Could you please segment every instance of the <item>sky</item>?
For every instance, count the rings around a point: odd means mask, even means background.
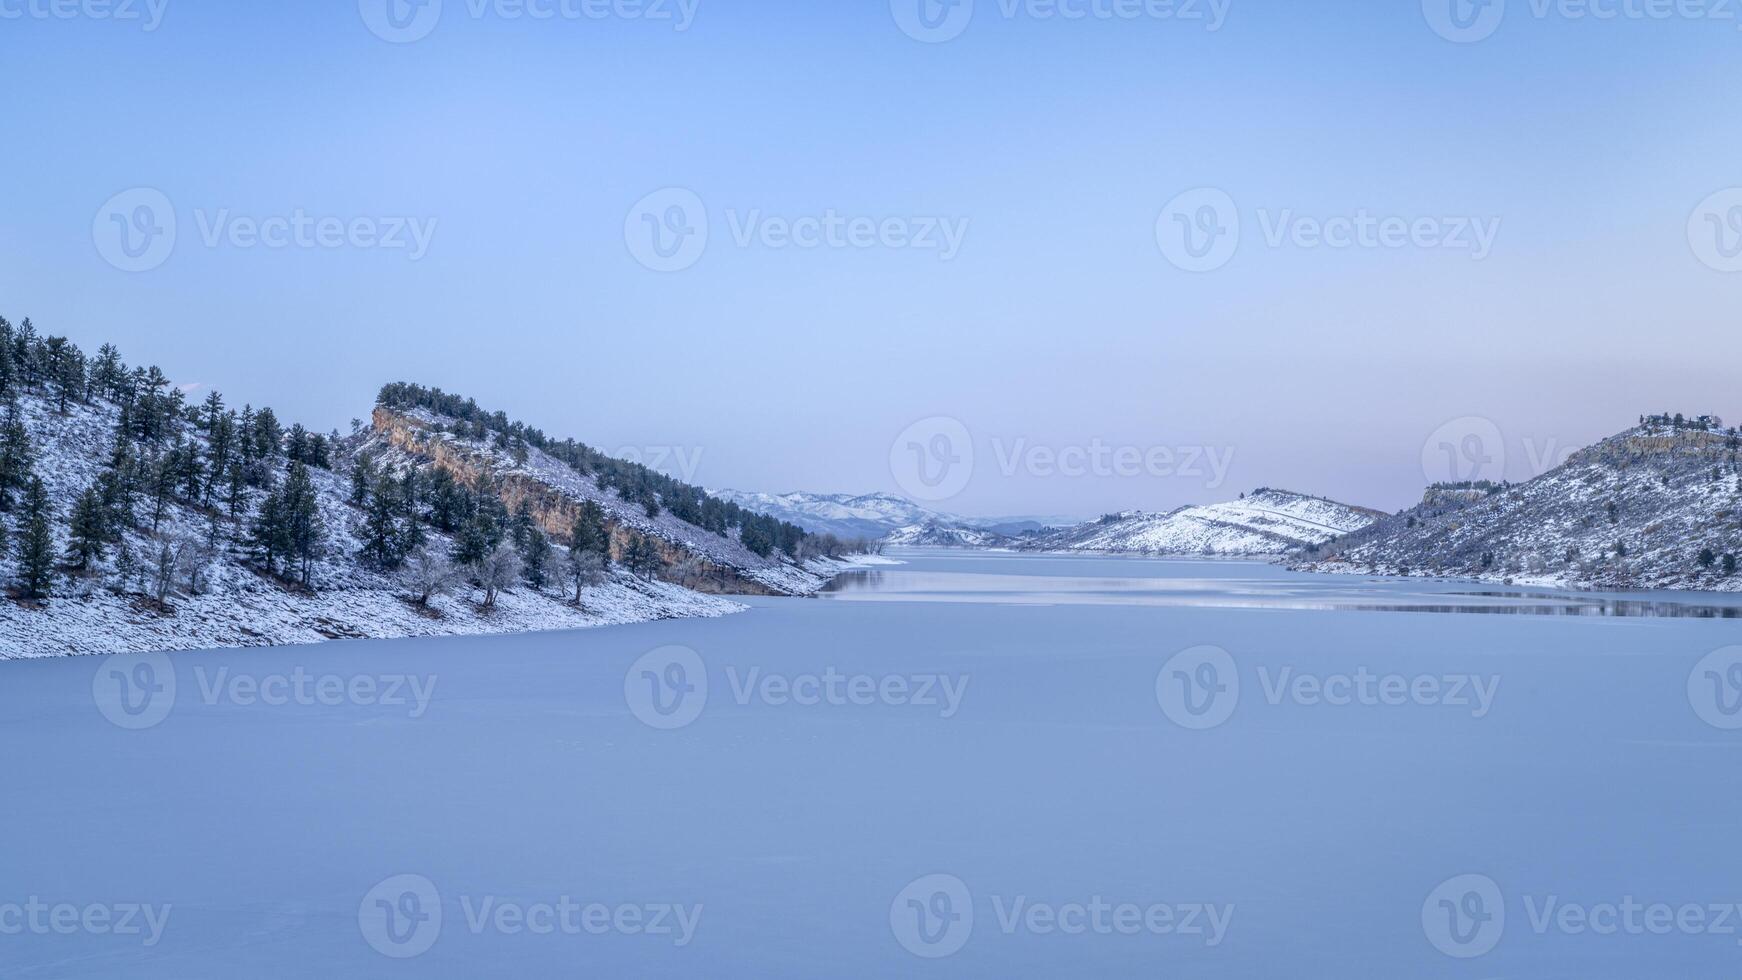
[[[340,0],[291,4],[146,0],[0,0],[0,57],[13,81],[0,103],[0,313],[93,349],[107,340],[201,394],[209,387],[323,430],[366,417],[380,384],[403,379],[460,392],[533,424],[715,488],[899,493],[963,514],[1076,516],[1222,500],[1267,485],[1396,510],[1432,479],[1536,475],[1572,450],[1661,410],[1742,416],[1734,370],[1742,351],[1742,136],[1732,95],[1742,60],[1742,7],[1698,0],[1515,0],[1308,4],[1292,0],[683,0]]]

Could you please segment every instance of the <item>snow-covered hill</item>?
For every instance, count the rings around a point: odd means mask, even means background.
[[[707,498],[705,494],[565,441],[559,447],[593,466],[585,472],[523,441],[528,432],[497,415],[464,420],[426,411],[377,408],[372,426],[345,437],[281,428],[268,409],[231,409],[215,393],[196,406],[157,369],[129,369],[111,347],[90,359],[60,338],[40,338],[26,322],[17,329],[0,320],[0,659],[313,642],[325,639],[555,630],[686,616],[718,616],[743,609],[729,594],[807,595],[856,562],[835,542]],[[570,576],[566,543],[584,512],[596,527],[593,568]],[[487,559],[449,569],[468,533],[481,542]],[[463,527],[438,519],[438,487],[463,515]],[[438,586],[423,591],[408,572],[416,566],[440,571]]]
[[[1066,523],[1044,518],[1022,517],[975,518],[930,510],[905,498],[885,493],[853,495],[798,492],[779,494],[722,490],[711,492],[717,497],[792,523],[814,533],[831,534],[845,539],[884,540],[887,545],[911,545],[923,538],[954,541],[953,547],[1001,547],[1007,537]]]
[[[1742,577],[1731,573],[1742,554],[1742,476],[1737,467],[1742,437],[1710,418],[1678,425],[1670,419],[1654,419],[1573,454],[1563,466],[1521,485],[1431,487],[1421,504],[1303,556],[1297,566],[1317,571],[1448,576],[1576,588],[1742,590]]]
[[[880,539],[898,528],[935,521],[953,525],[967,525],[966,520],[928,510],[902,497],[885,493],[855,495],[796,492],[776,494],[725,489],[711,492],[716,496],[746,508],[791,522],[816,533],[826,533],[852,539]]]
[[[1019,547],[1028,550],[1057,551],[1084,551],[1170,555],[1277,556],[1303,546],[1322,543],[1372,523],[1379,515],[1367,509],[1286,491],[1261,489],[1236,501],[1183,508],[1164,514],[1129,512],[1104,517],[1098,521],[1025,538]]]
[[[116,544],[89,575],[62,577],[40,605],[0,601],[0,659],[157,650],[306,643],[335,638],[490,633],[562,629],[685,616],[717,616],[742,609],[739,603],[615,571],[605,582],[585,590],[579,608],[555,587],[541,591],[522,587],[502,593],[492,609],[483,609],[469,589],[434,598],[429,609],[417,609],[390,573],[371,571],[356,559],[363,513],[347,503],[348,485],[345,475],[313,466],[309,470],[328,535],[326,554],[315,566],[308,590],[262,575],[222,514],[170,499],[154,534],[142,526],[120,532],[138,572],[123,574]],[[44,480],[54,520],[56,555],[65,550],[68,539],[63,519],[84,489],[96,481],[114,447],[118,410],[108,403],[72,404],[65,415],[48,399],[25,394],[19,405],[36,454],[34,472]],[[165,543],[179,550],[178,565],[165,608],[151,602],[154,557]],[[430,546],[445,549],[450,540],[432,531]],[[204,436],[188,431],[189,445],[205,445]]]
[[[1007,548],[1015,543],[1013,538],[988,530],[934,522],[927,522],[899,528],[889,533],[883,542],[889,546],[906,547],[997,548]]]
[[[514,504],[525,498],[548,534],[565,535],[583,501],[599,505],[614,529],[618,546],[629,531],[659,541],[669,566],[691,561],[706,567],[691,585],[713,592],[812,595],[839,571],[839,563],[823,560],[797,562],[776,551],[765,557],[752,551],[734,536],[714,533],[687,522],[667,508],[650,517],[642,505],[602,485],[598,474],[584,474],[535,447],[524,447],[524,460],[492,439],[462,435],[454,420],[421,408],[401,409],[377,406],[369,435],[355,451],[393,468],[442,468],[466,481],[488,471],[502,494]]]

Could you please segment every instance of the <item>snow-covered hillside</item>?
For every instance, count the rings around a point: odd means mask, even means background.
[[[788,521],[814,533],[831,534],[848,539],[873,540],[884,539],[888,545],[911,545],[918,536],[955,539],[957,547],[1000,547],[1006,538],[1071,522],[1039,517],[970,517],[931,510],[902,497],[885,493],[852,495],[797,492],[779,494],[724,490],[710,492],[743,507]]]
[[[460,436],[452,420],[423,409],[396,410],[377,406],[369,435],[356,451],[392,468],[440,466],[465,477],[487,469],[506,494],[533,497],[535,512],[549,512],[554,520],[545,530],[555,535],[565,533],[575,505],[588,501],[598,505],[615,528],[646,535],[663,543],[673,564],[686,559],[704,564],[708,570],[729,575],[733,579],[718,590],[731,592],[758,591],[787,595],[810,595],[821,589],[843,567],[842,562],[820,558],[798,563],[776,552],[767,557],[758,555],[734,537],[713,533],[682,520],[666,508],[650,517],[640,505],[601,485],[598,476],[583,474],[536,448],[526,447],[524,460],[489,440]],[[698,576],[697,586],[711,585]]]
[[[902,547],[1000,548],[1011,547],[1015,539],[987,530],[933,522],[927,522],[899,528],[889,533],[883,542],[888,545]]]
[[[726,594],[809,595],[858,561],[836,541],[813,536],[566,441],[559,447],[594,463],[589,474],[509,435],[536,431],[441,417],[426,411],[376,411],[372,426],[346,437],[282,428],[268,409],[228,408],[216,392],[195,406],[157,369],[129,369],[109,346],[91,359],[60,338],[44,338],[0,319],[0,585],[0,659],[137,651],[304,643],[326,639],[556,630],[686,616],[719,616],[745,608]],[[587,560],[571,564],[566,543],[588,527]]]
[[[563,629],[684,616],[719,616],[743,608],[739,603],[615,571],[605,583],[586,589],[578,609],[556,586],[544,591],[521,587],[502,593],[493,608],[484,610],[468,590],[434,598],[428,610],[416,607],[391,575],[367,569],[356,558],[363,512],[347,503],[348,485],[344,475],[311,466],[310,473],[328,535],[325,557],[315,564],[309,591],[264,576],[248,561],[232,527],[220,516],[213,545],[213,513],[174,499],[167,504],[155,537],[142,527],[122,531],[130,556],[141,566],[137,576],[122,576],[117,546],[87,575],[62,577],[41,605],[0,601],[0,659],[155,650],[300,643],[347,637],[386,637]],[[63,416],[48,399],[26,395],[19,400],[36,455],[34,472],[44,480],[54,516],[65,517],[81,492],[95,482],[113,448],[118,411],[108,403],[72,404]],[[152,557],[164,542],[185,551],[164,609],[149,598]],[[68,544],[63,519],[54,522],[57,554]],[[432,532],[431,547],[446,548],[448,539]],[[190,431],[190,443],[204,445],[204,438]]]
[[[1577,588],[1742,590],[1742,578],[1733,573],[1742,552],[1742,474],[1738,467],[1739,435],[1711,419],[1680,425],[1658,418],[1574,453],[1563,466],[1521,485],[1430,488],[1422,504],[1303,556],[1297,566],[1315,571],[1445,576]]]
[[[898,528],[935,520],[953,524],[964,523],[960,519],[930,511],[902,497],[884,493],[855,495],[796,492],[776,494],[725,489],[711,492],[716,496],[746,508],[791,522],[814,532],[832,534],[845,538],[879,539]]]
[[[1320,544],[1368,525],[1380,515],[1367,509],[1285,491],[1261,489],[1236,501],[1182,508],[1165,514],[1125,512],[1082,525],[1028,537],[1019,546],[1026,550],[1077,551],[1179,555],[1257,556],[1281,555],[1304,545]]]

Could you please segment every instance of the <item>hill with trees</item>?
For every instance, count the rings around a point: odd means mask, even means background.
[[[344,435],[283,423],[270,406],[232,405],[215,389],[193,399],[156,367],[129,366],[111,344],[89,355],[69,340],[0,318],[0,592],[0,658],[317,641],[321,639],[556,629],[687,615],[720,615],[743,608],[720,594],[808,594],[839,570],[852,546],[725,503],[656,472],[544,434],[435,390],[400,384],[385,387],[372,425]]]

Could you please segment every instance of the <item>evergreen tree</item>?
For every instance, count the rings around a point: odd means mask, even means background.
[[[102,493],[96,485],[82,492],[76,503],[70,519],[70,539],[66,557],[81,573],[88,571],[93,563],[103,559],[111,531]]]
[[[390,478],[383,477],[376,479],[369,492],[364,527],[364,543],[359,554],[366,561],[381,569],[393,569],[399,565],[404,553],[399,550],[402,538],[399,523],[399,504],[397,486]]]
[[[34,455],[28,433],[23,421],[19,403],[14,399],[8,403],[5,421],[0,426],[0,511],[11,511],[14,507],[17,493],[27,487],[31,478]]]
[[[45,595],[53,579],[54,544],[51,508],[45,486],[40,478],[33,477],[26,490],[18,527],[17,574],[20,586],[28,598],[39,598]]]
[[[571,551],[596,553],[608,562],[610,555],[610,538],[602,508],[595,501],[587,501],[582,504],[571,531],[570,540]]]
[[[125,537],[123,537],[118,547],[114,573],[115,583],[113,587],[116,591],[123,592],[128,591],[140,574],[140,566]]]
[[[226,500],[229,519],[233,527],[239,529],[247,513],[247,483],[243,463],[238,459],[231,463],[226,475]]]
[[[375,484],[375,468],[371,460],[365,456],[360,456],[353,465],[350,501],[354,506],[363,507],[368,503],[371,491]]]
[[[486,516],[479,514],[467,522],[456,537],[450,555],[455,564],[465,568],[471,568],[480,564],[492,553],[490,521]]]
[[[283,432],[273,412],[268,406],[258,411],[252,419],[252,437],[255,456],[260,459],[275,460],[283,453]]]
[[[548,539],[542,530],[535,527],[526,532],[520,551],[522,574],[527,583],[535,588],[543,588],[548,580],[551,547]]]
[[[177,448],[171,448],[148,462],[146,468],[152,511],[151,533],[156,534],[159,529],[169,501],[174,492],[179,477],[179,452]]]
[[[292,462],[289,468],[283,491],[283,517],[287,526],[287,536],[290,546],[289,556],[296,561],[300,569],[300,581],[305,587],[310,584],[314,561],[322,554],[325,538],[325,527],[319,511],[318,499],[306,466],[299,462]]]
[[[529,539],[531,531],[535,530],[535,523],[531,510],[529,501],[523,497],[517,504],[510,522],[510,537],[515,548],[523,553]]]
[[[256,556],[263,564],[268,574],[276,574],[277,562],[290,552],[289,529],[284,516],[284,502],[279,492],[271,492],[261,503],[251,529],[250,544]]]

